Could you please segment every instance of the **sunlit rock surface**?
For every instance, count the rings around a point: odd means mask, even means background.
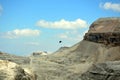
[[[6,60],[0,60],[0,80],[37,80],[34,78],[36,78],[34,73],[33,73],[29,70],[27,71],[23,69],[18,65],[16,63],[10,62]]]

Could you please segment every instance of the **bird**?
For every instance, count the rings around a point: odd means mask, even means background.
[[[59,41],[59,43],[62,43],[62,41]]]

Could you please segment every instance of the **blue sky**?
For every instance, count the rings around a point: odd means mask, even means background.
[[[71,46],[82,40],[84,34],[88,29],[90,24],[97,19],[103,17],[120,17],[120,1],[118,0],[91,0],[93,1],[85,0],[0,0],[0,51],[18,55],[29,55],[33,52],[38,51],[43,51],[52,52],[56,51],[59,47],[64,46]],[[58,44],[59,40],[63,40],[61,44]]]

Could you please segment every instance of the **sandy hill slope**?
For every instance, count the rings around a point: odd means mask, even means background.
[[[113,61],[120,60],[120,46],[113,47],[104,45],[105,44],[101,44],[88,41],[83,40],[83,41],[80,42],[69,48],[61,50],[61,47],[60,50],[57,51],[48,57],[47,56],[47,61],[49,58],[52,62],[53,61],[57,62],[58,60],[58,63],[71,64],[85,62],[93,62],[97,63],[95,62],[100,63],[106,61]]]

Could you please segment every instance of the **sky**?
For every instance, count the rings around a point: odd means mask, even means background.
[[[39,51],[46,51],[49,53],[51,53],[55,51],[61,47],[66,46],[70,47],[79,42],[83,39],[84,34],[86,33],[89,28],[90,24],[99,18],[106,17],[120,17],[120,0],[71,0],[0,0],[0,51],[8,53],[22,56],[29,55],[34,52]],[[59,41],[63,41],[60,44]]]

